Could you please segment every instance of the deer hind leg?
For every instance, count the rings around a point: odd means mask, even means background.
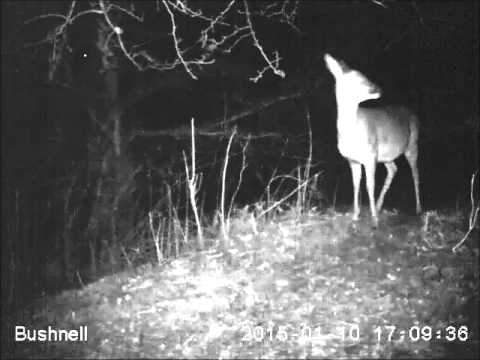
[[[416,144],[405,152],[405,156],[409,164],[411,169],[414,186],[415,193],[416,207],[416,213],[419,214],[422,212],[422,209],[420,201],[419,177],[417,162],[418,154],[417,146]]]
[[[375,187],[375,179],[376,161],[374,160],[364,164],[366,176],[367,194],[368,192],[369,202],[373,224],[374,228],[378,226],[378,220],[377,213],[375,205],[374,191]]]
[[[359,219],[360,210],[359,205],[359,194],[360,184],[362,173],[362,171],[361,164],[356,162],[350,161],[349,163],[351,168],[353,187],[353,196],[354,200],[353,205],[353,220],[355,221]]]
[[[378,212],[380,212],[383,206],[384,200],[384,198],[390,187],[393,179],[397,171],[397,167],[395,163],[392,161],[393,162],[388,162],[384,163],[385,166],[387,171],[387,175],[385,181],[378,199],[377,202],[376,208]]]

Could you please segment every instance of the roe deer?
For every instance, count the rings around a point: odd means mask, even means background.
[[[360,214],[359,201],[359,190],[363,164],[366,175],[366,182],[373,225],[378,226],[377,211],[380,212],[387,192],[397,170],[394,160],[404,154],[410,166],[414,184],[417,214],[421,212],[418,167],[417,169],[418,146],[417,146],[419,127],[417,116],[404,106],[387,106],[379,108],[363,108],[358,106],[361,102],[370,99],[378,99],[381,95],[381,89],[361,73],[348,67],[345,63],[338,61],[329,54],[325,54],[324,59],[327,67],[334,77],[337,106],[338,149],[342,156],[348,160],[351,168],[354,192],[353,215],[353,220],[357,220]],[[387,171],[387,175],[376,205],[374,197],[376,166],[378,162],[384,163]]]

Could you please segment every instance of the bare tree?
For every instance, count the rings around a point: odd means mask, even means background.
[[[51,3],[45,12],[25,20],[26,27],[42,24],[45,32],[40,32],[39,38],[24,45],[29,48],[48,47],[48,81],[69,89],[88,112],[91,132],[88,140],[89,184],[94,199],[87,227],[88,246],[92,273],[97,270],[96,262],[109,261],[113,266],[118,256],[120,239],[132,224],[132,196],[133,178],[138,169],[127,156],[127,146],[132,133],[140,133],[128,127],[125,120],[126,111],[160,89],[185,86],[190,80],[197,80],[205,69],[216,64],[219,59],[232,56],[237,48],[250,47],[261,61],[258,69],[247,75],[249,81],[258,82],[269,72],[282,78],[286,75],[281,65],[282,58],[279,51],[262,42],[262,23],[281,22],[298,32],[295,22],[298,10],[298,1],[249,2],[245,0],[233,0],[222,2],[196,2],[184,0],[128,1],[74,1]],[[79,74],[71,62],[71,53],[79,38],[93,50],[82,55],[90,65],[86,71]],[[73,257],[72,246],[65,233],[63,256],[67,267],[71,268],[69,259]],[[121,83],[130,78],[128,91],[121,91]]]
[[[233,0],[226,2],[192,2],[185,0],[159,0],[146,2],[124,1],[109,1],[101,0],[86,2],[79,2],[72,0],[64,12],[51,12],[39,15],[27,20],[26,24],[47,19],[55,23],[46,36],[30,45],[48,44],[51,48],[49,78],[53,79],[58,66],[63,59],[65,49],[68,47],[68,29],[82,18],[88,16],[94,16],[104,23],[105,40],[103,44],[103,65],[107,67],[109,57],[122,54],[138,71],[153,69],[162,71],[171,70],[181,66],[191,78],[198,79],[197,70],[214,63],[218,53],[228,54],[242,42],[248,42],[257,49],[266,64],[251,81],[258,81],[266,71],[272,71],[276,76],[284,77],[285,73],[280,66],[281,58],[277,50],[269,51],[262,45],[261,39],[255,28],[255,18],[261,17],[280,21],[289,25],[298,31],[294,23],[298,9],[298,1],[253,2]],[[161,44],[174,50],[167,56],[159,56],[155,39],[142,37],[134,26],[154,28],[148,14],[168,15],[168,29],[156,24],[158,30],[162,31],[162,37],[168,41]],[[192,36],[192,28],[197,30]]]

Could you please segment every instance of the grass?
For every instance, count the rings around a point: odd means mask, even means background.
[[[190,253],[157,266],[147,265],[103,278],[78,290],[71,290],[38,300],[3,323],[3,334],[13,334],[13,325],[24,325],[32,329],[44,329],[49,325],[61,329],[75,329],[82,325],[88,326],[88,341],[83,343],[12,343],[10,335],[2,337],[2,357],[164,358],[169,357],[192,358],[399,358],[479,358],[478,308],[479,296],[478,244],[472,239],[455,254],[450,249],[462,238],[465,225],[454,213],[431,213],[426,227],[425,217],[411,217],[385,211],[380,217],[380,228],[372,229],[367,215],[354,224],[348,214],[330,211],[319,213],[313,211],[300,216],[293,210],[277,211],[267,222],[256,219],[245,209],[233,214],[230,223],[230,242],[227,250],[214,238],[207,242],[217,244],[201,252]]]

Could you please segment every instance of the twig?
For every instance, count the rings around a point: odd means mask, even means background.
[[[310,112],[307,104],[305,101],[305,111],[308,133],[308,143],[309,141],[308,156],[307,161],[305,166],[305,170],[303,176],[304,179],[308,179],[310,176],[310,172],[312,159],[313,145],[313,139],[311,125],[311,121]],[[306,199],[307,187],[304,187],[301,192],[301,195],[302,207],[306,205]]]
[[[471,181],[470,196],[471,206],[471,210],[469,218],[469,229],[463,238],[452,248],[452,252],[454,252],[455,253],[458,249],[466,240],[475,227],[477,220],[480,207],[478,203],[475,207],[474,190],[474,185],[476,176],[478,172],[478,170],[473,174],[472,175]]]
[[[172,30],[171,33],[174,43],[175,50],[178,57],[178,58],[184,67],[187,72],[192,78],[196,80],[198,79],[197,77],[192,71],[186,62],[184,58],[179,46],[179,40],[177,36],[177,28],[175,20],[175,17],[168,4],[167,1],[163,0],[162,2],[170,17]]]
[[[226,150],[224,165],[222,173],[222,177],[221,200],[220,208],[221,224],[221,228],[224,240],[228,240],[228,230],[229,232],[228,226],[225,225],[225,190],[226,175],[229,157],[230,148],[234,137],[236,133],[236,129],[235,127],[230,136]]]
[[[274,60],[270,60],[260,43],[256,35],[253,25],[248,5],[247,0],[244,0],[245,15],[246,19],[254,45],[257,48],[267,64],[267,68],[271,69],[274,74],[283,78],[285,77],[285,72],[279,68],[279,64],[280,58],[277,51],[274,52],[275,56]],[[266,69],[262,69],[255,78],[250,78],[251,81],[256,82],[262,77]]]
[[[196,201],[196,195],[199,189],[201,178],[196,174],[195,153],[196,153],[195,148],[194,123],[194,120],[192,117],[191,122],[191,142],[192,146],[191,153],[191,176],[189,169],[185,152],[182,152],[184,161],[190,198],[190,201],[194,215],[197,227],[197,231],[199,242],[201,249],[203,249],[203,233],[199,217],[198,212]]]
[[[242,166],[240,170],[237,186],[230,200],[229,211],[228,209],[227,218],[227,225],[229,228],[230,215],[233,208],[234,201],[239,191],[243,178],[243,174],[247,166],[246,163],[246,150],[248,147],[250,141],[250,137],[248,137],[247,140],[242,148]]]
[[[281,204],[297,192],[302,188],[307,185],[310,180],[314,178],[315,177],[311,177],[311,178],[306,180],[301,184],[300,184],[293,190],[283,198],[277,201],[268,208],[256,216],[257,219],[265,214],[269,212]]]
[[[161,252],[161,250],[159,246],[159,236],[161,228],[162,228],[161,223],[161,216],[159,212],[152,210],[148,212],[149,219],[150,231],[153,239],[156,251],[156,254],[158,265],[161,265],[161,261],[163,260],[163,256]],[[156,228],[155,229],[154,222],[154,216],[156,213],[158,220],[158,224]]]

